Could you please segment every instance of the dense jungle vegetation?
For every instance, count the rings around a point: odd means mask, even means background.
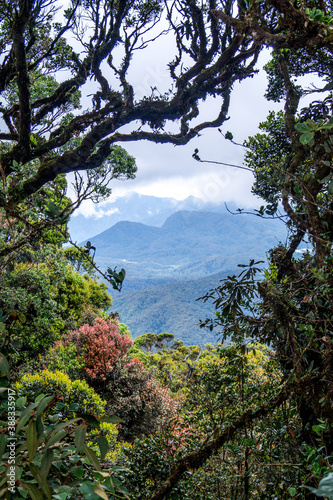
[[[333,498],[333,328],[332,321],[333,287],[332,65],[333,17],[330,0],[236,0],[202,2],[195,0],[74,0],[64,7],[58,0],[0,0],[0,72],[1,112],[0,151],[0,294],[1,368],[0,498],[67,499],[125,498],[158,500],[203,499],[296,499]],[[71,214],[87,197],[97,202],[110,195],[110,180],[135,176],[136,162],[119,143],[142,140],[183,145],[208,127],[221,127],[227,118],[233,84],[254,75],[259,52],[267,47],[272,54],[265,68],[269,78],[266,98],[284,105],[282,112],[270,113],[260,132],[247,140],[245,166],[254,173],[253,191],[264,200],[259,217],[282,217],[289,230],[289,242],[272,249],[267,270],[252,259],[237,275],[226,278],[202,298],[214,302],[216,314],[201,325],[216,331],[227,344],[186,347],[171,334],[146,333],[133,341],[127,328],[110,310],[111,298],[97,277],[100,272],[118,294],[125,276],[124,270],[98,269],[94,262],[94,246],[62,248],[68,239],[67,224]],[[149,50],[161,35],[170,39],[170,90],[162,95],[152,89],[152,95],[138,99],[129,71],[138,51]],[[199,104],[211,95],[221,104],[214,121],[200,121]],[[301,241],[308,241],[308,252],[296,253]],[[226,139],[233,140],[231,132],[225,132]],[[74,192],[69,199],[69,181]]]

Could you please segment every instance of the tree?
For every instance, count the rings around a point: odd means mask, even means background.
[[[109,377],[105,393],[105,397],[108,403],[107,410],[112,412],[122,418],[124,422],[119,430],[119,434],[121,438],[127,441],[132,441],[137,437],[143,435],[150,435],[155,433],[162,427],[167,424],[178,415],[180,404],[180,400],[173,396],[169,388],[163,385],[155,379],[152,372],[146,369],[137,358],[133,358],[122,367],[119,365],[113,377]]]
[[[273,48],[272,58],[266,69],[269,76],[268,98],[284,102],[284,111],[277,115],[271,114],[261,127],[264,132],[246,142],[249,150],[246,160],[247,167],[255,173],[254,191],[268,203],[255,214],[261,216],[283,216],[291,231],[287,244],[281,244],[270,252],[270,266],[261,277],[259,263],[251,261],[238,276],[229,277],[206,295],[205,300],[212,299],[216,308],[216,318],[204,322],[205,326],[222,328],[222,335],[243,345],[250,336],[272,345],[283,374],[283,380],[276,394],[255,409],[248,409],[228,426],[216,428],[213,437],[202,445],[200,449],[188,454],[173,467],[168,478],[150,499],[155,500],[165,498],[186,471],[199,469],[212,454],[248,425],[270,415],[286,401],[293,397],[302,426],[297,437],[297,445],[309,450],[318,440],[318,426],[323,424],[320,440],[330,464],[332,463],[333,442],[332,423],[333,351],[332,347],[333,329],[331,313],[333,303],[332,230],[332,150],[333,138],[331,59],[333,35],[332,26],[332,6],[330,2],[310,2],[302,4],[274,0],[270,2],[246,2],[246,14],[243,18],[238,11],[233,17],[222,11],[215,12],[216,16],[239,34],[249,33],[256,44]],[[323,82],[320,88],[302,89],[299,76],[317,74]],[[312,93],[312,104],[299,110],[301,96]],[[308,250],[300,258],[296,252],[301,242],[307,240]],[[305,498],[316,498],[309,490],[298,490]],[[313,474],[309,479],[308,486],[319,486]],[[279,215],[279,203],[283,205],[284,213]],[[320,93],[323,97],[317,100],[314,96]]]
[[[0,136],[1,194],[0,198],[1,218],[9,227],[12,220],[25,226],[24,237],[4,236],[0,257],[4,257],[14,252],[30,238],[33,232],[44,229],[45,223],[61,223],[63,217],[75,208],[85,195],[103,196],[111,179],[117,177],[131,178],[135,172],[133,162],[118,144],[129,141],[147,140],[160,143],[184,144],[205,128],[220,125],[227,119],[231,88],[234,83],[253,74],[259,48],[246,33],[239,34],[231,27],[219,23],[210,10],[219,8],[224,3],[213,0],[201,6],[193,0],[178,0],[172,3],[160,0],[123,0],[117,1],[73,0],[66,10],[59,1],[17,0],[13,2],[2,0],[0,4],[1,47],[4,55],[0,67],[0,91],[2,98],[0,110],[4,125]],[[131,63],[139,51],[148,51],[157,39],[166,36],[175,48],[169,62],[170,90],[163,95],[153,88],[152,93],[140,99],[131,81]],[[41,190],[62,175],[74,171],[74,188],[77,193],[77,201],[70,204],[64,209],[57,203],[45,203]],[[191,121],[199,115],[198,104],[209,96],[219,97],[218,113],[214,120],[193,125]],[[178,120],[179,125],[178,133],[167,131],[166,124]],[[226,5],[226,13],[230,16],[237,3],[231,2]],[[33,225],[26,212],[35,207],[35,220]],[[101,181],[102,187],[96,188],[96,181]],[[241,18],[246,13],[241,6]]]
[[[125,475],[131,498],[148,499],[170,475],[170,471],[183,457],[188,458],[188,453],[202,449],[219,426],[226,426],[225,422],[231,422],[243,413],[244,408],[256,408],[262,399],[269,393],[273,395],[281,378],[282,374],[277,368],[276,356],[266,346],[252,343],[246,351],[234,345],[221,348],[217,356],[206,357],[206,362],[196,369],[195,377],[188,381],[182,412],[179,418],[164,426],[155,435],[136,440],[132,447],[125,451],[126,467],[129,471]],[[170,500],[183,499],[217,500],[226,499],[230,500],[268,498],[290,499],[297,481],[315,472],[311,468],[311,458],[306,467],[291,467],[290,465],[302,461],[302,454],[295,444],[295,437],[299,423],[294,402],[289,402],[265,418],[238,430],[232,441],[227,441],[223,447],[210,455],[203,467],[186,471],[177,485],[168,496]],[[303,498],[300,494],[297,498]]]
[[[153,433],[162,425],[177,415],[179,403],[177,399],[172,397],[170,389],[164,386],[154,378],[152,371],[147,369],[136,357],[130,357],[129,351],[133,343],[126,328],[114,320],[105,321],[98,317],[92,325],[84,324],[77,330],[71,332],[52,347],[41,361],[50,369],[58,374],[60,369],[73,378],[85,378],[89,383],[107,402],[107,408],[123,419],[119,434],[123,439],[132,440],[135,436]]]
[[[0,309],[5,317],[6,327],[0,338],[1,350],[8,350],[13,375],[15,366],[25,362],[33,362],[66,333],[70,329],[75,328],[88,321],[88,316],[93,318],[106,312],[113,302],[107,291],[107,286],[86,274],[82,275],[77,272],[69,265],[63,250],[52,245],[44,245],[38,249],[26,248],[25,252],[21,251],[15,264],[8,265],[2,276],[0,284]]]
[[[169,333],[163,333],[159,334],[151,333],[147,333],[136,338],[134,342],[134,347],[141,349],[147,352],[152,353],[154,349],[156,350],[165,348],[166,347],[165,343],[172,342],[174,338],[174,335]]]
[[[126,334],[122,335],[119,331],[117,323],[110,320],[106,321],[100,318],[97,318],[94,325],[90,326],[85,324],[76,331],[70,332],[69,341],[73,341],[77,346],[79,355],[84,365],[84,369],[87,377],[91,380],[104,381],[108,380],[118,364],[123,360],[133,343],[132,339]]]

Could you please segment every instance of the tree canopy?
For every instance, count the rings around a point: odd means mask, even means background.
[[[65,11],[57,0],[39,2],[21,0],[17,2],[0,2],[3,61],[0,68],[0,91],[3,97],[1,110],[3,121],[1,161],[3,179],[15,178],[15,164],[19,164],[25,173],[19,184],[11,182],[12,188],[9,193],[3,194],[2,207],[11,207],[34,193],[46,183],[52,181],[60,174],[76,171],[93,169],[108,161],[116,143],[143,139],[163,143],[184,144],[206,127],[220,125],[227,117],[230,91],[234,82],[253,74],[259,48],[247,34],[239,34],[229,26],[218,22],[211,9],[226,8],[226,14],[231,15],[235,3],[214,2],[201,6],[192,0],[172,2],[154,1],[73,1]],[[161,36],[171,37],[169,70],[171,87],[165,95],[154,94],[139,98],[129,76],[131,62],[137,51],[145,51]],[[220,96],[216,119],[211,122],[202,122],[194,126],[190,122],[199,115],[198,102],[210,95]],[[179,131],[175,133],[165,130],[165,122],[179,120]],[[121,128],[130,124],[129,133]],[[66,76],[59,81],[60,72]]]
[[[190,445],[187,449],[177,429],[181,453],[173,458],[151,493],[150,500],[161,500],[169,495],[177,496],[177,486],[189,471],[197,471],[224,446],[244,434],[244,498],[250,499],[248,459],[251,446],[246,429],[255,429],[254,437],[263,437],[264,447],[268,446],[264,427],[258,423],[271,417],[273,426],[291,430],[297,458],[308,464],[314,453],[320,456],[317,469],[306,475],[306,489],[291,487],[283,493],[283,497],[313,498],[321,473],[332,466],[333,442],[333,327],[332,323],[333,289],[332,239],[333,229],[332,176],[333,128],[332,105],[332,70],[333,28],[332,5],[329,1],[290,2],[285,0],[209,2],[205,4],[194,0],[154,1],[73,1],[66,10],[55,0],[9,2],[0,0],[0,44],[2,51],[0,81],[2,124],[0,157],[1,177],[0,208],[1,230],[0,269],[11,284],[21,278],[21,270],[26,268],[27,257],[21,249],[21,263],[8,265],[14,254],[27,242],[37,246],[50,228],[47,238],[57,244],[65,232],[69,213],[88,195],[97,200],[107,195],[111,178],[131,178],[136,172],[135,162],[118,143],[146,139],[158,143],[184,144],[207,127],[219,126],[226,120],[233,83],[253,75],[260,50],[267,47],[273,50],[271,60],[266,66],[269,81],[267,99],[284,103],[283,112],[270,114],[258,134],[248,140],[245,163],[255,176],[253,191],[268,203],[255,213],[259,216],[283,217],[290,231],[289,239],[270,251],[268,269],[262,271],[258,262],[251,261],[238,276],[230,276],[203,298],[215,303],[216,316],[203,322],[203,326],[218,327],[222,336],[239,345],[225,353],[225,365],[213,359],[210,368],[199,375],[199,386],[188,392],[189,409],[200,391],[208,397],[203,404],[212,409],[207,386],[228,396],[234,388],[240,404],[227,408],[227,417],[215,423],[225,401],[211,411],[209,432],[200,433],[207,423],[207,417],[192,407],[193,425],[198,414],[200,429],[190,429]],[[170,88],[164,95],[152,88],[152,94],[139,99],[130,72],[131,64],[138,51],[146,51],[162,36],[172,39],[174,50],[169,62]],[[122,371],[122,390],[129,390],[129,399],[117,407],[125,413],[133,394],[133,381],[141,379],[142,395],[140,402],[149,414],[152,403],[149,398],[150,376],[137,360],[132,360]],[[272,347],[274,362],[263,356],[254,378],[264,385],[257,385],[244,378],[252,358],[245,359],[244,352],[250,337]],[[210,122],[200,121],[199,103],[211,95],[218,98],[219,106],[216,118]],[[43,267],[37,291],[21,289],[29,307],[38,308],[35,298],[49,279],[50,269]],[[101,308],[110,300],[97,285],[88,281],[87,301]],[[78,301],[69,302],[60,285],[58,290],[45,290],[57,294],[64,309],[76,311]],[[64,174],[74,172],[75,202],[68,200]],[[136,343],[149,349],[163,340],[150,334]],[[308,75],[319,77],[320,84],[309,89],[301,78]],[[75,292],[79,276],[70,271],[65,277]],[[267,385],[269,371],[263,375],[262,365],[269,370],[276,365],[275,379]],[[114,369],[109,365],[110,393],[115,394]],[[200,349],[193,366],[183,359],[192,369],[200,366]],[[68,354],[62,347],[63,361],[75,353],[74,346]],[[300,99],[307,95],[311,103],[305,106]],[[138,407],[136,398],[130,407],[135,414]],[[35,267],[28,265],[29,276],[34,276]],[[122,283],[124,276],[109,270]],[[86,327],[80,333],[91,332],[97,327]],[[259,393],[256,399],[249,396],[252,390]],[[170,400],[168,391],[160,406]],[[147,353],[141,359],[149,359],[155,354]],[[154,394],[158,395],[159,384],[155,384]],[[177,122],[177,133],[170,122]],[[75,364],[76,374],[83,367]],[[1,357],[2,372],[6,363]]]

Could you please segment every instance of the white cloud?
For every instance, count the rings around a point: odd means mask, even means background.
[[[119,208],[111,208],[107,209],[107,206],[103,208],[104,206],[109,204],[111,200],[107,200],[99,204],[95,204],[90,200],[86,200],[88,201],[83,202],[79,208],[74,212],[73,216],[82,215],[86,218],[90,218],[99,219],[105,216],[109,216],[115,213],[119,213]],[[116,197],[113,197],[112,201],[115,201]]]
[[[102,210],[99,211],[100,217],[105,216],[109,216],[115,213],[119,213],[119,209],[117,208],[113,208],[106,211]]]

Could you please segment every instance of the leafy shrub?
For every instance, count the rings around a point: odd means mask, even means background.
[[[164,425],[177,415],[180,404],[179,400],[172,396],[170,389],[164,386],[154,379],[152,373],[146,369],[138,359],[132,358],[122,369],[118,370],[114,378],[110,379],[105,396],[108,402],[107,408],[109,412],[115,413],[124,420],[124,424],[119,432],[121,437],[127,440],[131,440],[134,436],[138,436],[143,434],[148,435],[155,432],[160,426]]]
[[[6,335],[1,340],[0,347],[5,350],[11,343],[16,348],[11,354],[11,368],[29,360],[36,359],[48,349],[70,329],[75,329],[88,317],[94,317],[102,315],[110,306],[112,302],[105,284],[101,283],[87,275],[79,275],[66,261],[63,250],[57,249],[50,245],[46,245],[37,251],[31,251],[21,255],[15,263],[4,271],[0,285],[0,307],[5,317]]]
[[[68,375],[73,380],[81,378],[84,365],[84,361],[78,359],[77,345],[63,340],[55,342],[53,346],[49,349],[41,359],[40,363],[42,367],[54,372],[55,371],[60,371]]]
[[[102,400],[100,396],[84,381],[79,380],[71,381],[69,376],[59,371],[52,372],[47,369],[35,374],[27,374],[23,376],[20,382],[16,384],[16,388],[19,394],[27,396],[31,399],[43,394],[49,394],[58,397],[58,400],[61,401],[60,406],[65,405],[62,409],[72,415],[74,410],[79,412],[90,413],[97,415],[103,415],[105,410],[106,402]]]
[[[74,341],[77,346],[80,359],[84,364],[84,371],[89,378],[105,381],[113,371],[116,365],[121,359],[125,357],[133,342],[128,335],[122,335],[119,330],[117,323],[111,320],[107,321],[98,317],[94,326],[84,325],[77,330],[72,332],[69,337],[70,341]]]
[[[95,418],[88,414],[76,418],[70,419],[58,413],[50,415],[56,408],[57,396],[38,396],[34,402],[29,404],[25,396],[17,398],[15,391],[7,388],[8,364],[0,353],[0,371],[4,376],[0,377],[1,393],[0,418],[3,424],[0,433],[0,482],[1,496],[7,500],[17,498],[30,498],[34,500],[72,500],[108,498],[108,494],[122,499],[128,498],[126,490],[115,476],[116,472],[111,467],[103,469],[94,450],[85,443],[89,440],[97,443],[102,461],[108,452],[108,443],[102,428],[103,422],[112,423],[120,422],[116,416]],[[88,431],[88,425],[100,431],[94,435]]]

